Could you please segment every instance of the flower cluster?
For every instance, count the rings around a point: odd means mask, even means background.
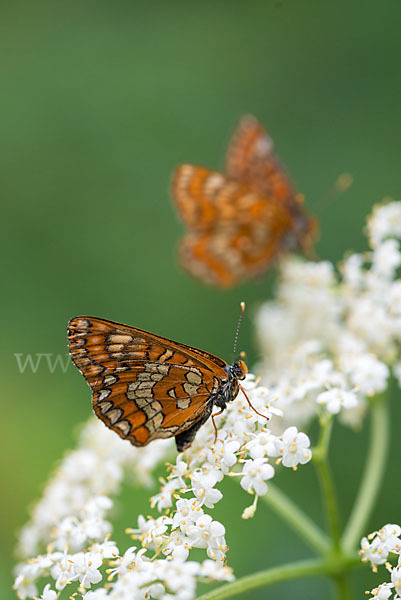
[[[339,414],[342,421],[354,426],[360,425],[369,397],[384,391],[387,387],[391,366],[395,375],[401,380],[401,280],[397,278],[397,269],[401,264],[400,240],[401,234],[401,202],[393,202],[375,207],[366,227],[371,250],[363,254],[348,254],[342,263],[338,275],[331,263],[324,261],[312,263],[290,258],[282,261],[281,276],[276,299],[263,304],[257,316],[257,331],[264,358],[256,369],[263,382],[279,399],[277,406],[283,409],[285,416],[291,416],[291,423],[302,427],[314,415]],[[279,426],[286,426],[287,422],[285,418]]]
[[[111,497],[118,492],[124,473],[130,471],[145,483],[149,482],[152,468],[164,457],[172,442],[161,441],[139,450],[119,438],[100,422],[91,420],[82,432],[79,447],[66,456],[47,486],[43,497],[34,509],[31,520],[22,530],[20,540],[20,555],[32,557],[18,566],[14,587],[20,599],[31,598],[38,594],[39,581],[43,581],[42,600],[53,600],[54,594],[68,586],[87,600],[131,598],[180,598],[187,600],[195,596],[197,580],[217,581],[233,579],[232,571],[226,564],[227,545],[225,527],[208,513],[224,496],[217,486],[225,476],[237,477],[243,490],[254,495],[254,503],[243,512],[245,519],[254,515],[258,497],[268,492],[267,481],[274,476],[276,464],[294,468],[309,461],[311,457],[308,437],[291,426],[278,437],[269,430],[267,418],[281,416],[281,411],[274,408],[271,396],[266,388],[259,385],[253,376],[249,375],[244,383],[244,388],[253,408],[249,406],[246,396],[241,392],[217,421],[218,429],[217,440],[211,419],[200,430],[192,446],[183,454],[178,455],[174,464],[170,464],[160,490],[151,500],[152,507],[162,515],[153,517],[138,516],[136,526],[126,529],[135,544],[122,552],[111,539],[112,526],[106,518],[113,504]],[[207,556],[200,563],[190,559],[190,552],[192,548],[203,549]],[[44,553],[34,556],[43,547]]]
[[[50,542],[54,549],[62,551],[67,547],[74,551],[83,548],[87,543],[101,541],[111,530],[111,525],[105,519],[113,504],[110,497],[118,493],[124,476],[124,472],[134,474],[137,482],[148,486],[152,484],[151,470],[160,462],[171,442],[157,441],[150,448],[134,449],[130,443],[122,440],[93,417],[82,430],[78,447],[69,453],[57,468],[46,487],[42,498],[33,508],[31,520],[22,528],[17,551],[21,557],[31,557],[47,547]]]
[[[262,380],[248,374],[239,395],[216,420],[217,432],[211,419],[201,427],[191,447],[169,464],[159,491],[151,498],[152,516],[136,515],[126,532],[130,537],[124,548],[111,539],[110,511],[125,475],[132,474],[144,485],[152,483],[152,469],[172,453],[172,440],[155,442],[142,449],[134,448],[106,428],[102,423],[91,419],[82,432],[78,448],[65,457],[47,486],[19,540],[19,555],[27,560],[18,565],[14,587],[20,600],[36,597],[42,591],[41,600],[54,600],[61,590],[85,600],[171,599],[190,600],[196,595],[196,581],[230,581],[234,576],[227,564],[226,529],[211,514],[216,504],[224,499],[220,484],[225,477],[232,477],[254,500],[244,509],[243,518],[251,518],[255,513],[259,497],[269,493],[269,481],[275,476],[278,465],[295,469],[311,460],[309,436],[297,429],[316,414],[324,418],[336,414],[352,425],[359,425],[370,397],[387,389],[391,369],[401,380],[401,281],[396,279],[401,257],[398,239],[401,235],[401,202],[376,207],[368,222],[367,229],[371,250],[364,255],[351,254],[343,261],[339,276],[329,262],[310,263],[287,258],[282,264],[277,300],[266,303],[258,312],[257,327],[264,358],[257,368]],[[387,526],[363,542],[363,556],[374,565],[386,562],[389,552],[399,553],[399,527]],[[398,595],[400,566],[392,569],[392,584],[383,584],[375,596],[386,599],[395,590]],[[201,549],[200,559],[194,561],[192,549]]]
[[[372,598],[380,600],[388,600],[391,596],[393,600],[399,600],[401,597],[401,527],[396,524],[387,524],[379,530],[372,533],[361,540],[361,548],[360,553],[363,562],[370,562],[374,572],[377,572],[377,567],[384,564],[390,575],[390,582],[386,582],[371,590]],[[398,560],[394,567],[389,560],[391,555]],[[395,592],[394,596],[391,595]]]

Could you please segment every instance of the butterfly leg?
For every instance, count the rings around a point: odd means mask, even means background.
[[[215,444],[217,440],[218,432],[217,427],[215,421],[215,417],[219,415],[224,411],[225,407],[222,407],[220,411],[214,414],[214,416],[212,413],[212,419],[215,432],[214,444]]]
[[[268,421],[270,420],[268,416],[264,415],[256,410],[255,408],[250,401],[248,396],[245,391],[242,385],[239,384],[239,387],[246,399],[249,406],[255,413],[264,418]]]
[[[190,427],[190,428],[175,436],[177,451],[181,452],[187,448],[191,445],[195,437],[197,432],[200,428],[208,419],[211,413],[213,407],[213,403],[211,402],[204,411],[201,418]]]

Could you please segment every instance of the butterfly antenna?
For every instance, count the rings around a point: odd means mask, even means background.
[[[235,358],[239,333],[240,328],[244,313],[245,309],[245,302],[243,301],[240,303],[241,311],[238,321],[234,340],[234,350],[233,348],[234,358]]]
[[[326,193],[322,200],[321,204],[327,206],[331,204],[342,196],[353,184],[354,179],[351,173],[344,172],[339,175],[334,183],[331,187]]]

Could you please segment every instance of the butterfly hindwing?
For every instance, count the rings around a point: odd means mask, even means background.
[[[264,272],[269,266],[276,256],[276,249],[283,232],[276,223],[274,228],[270,229],[265,225],[254,226],[250,232],[249,227],[228,227],[216,234],[212,231],[199,232],[195,231],[189,232],[182,237],[178,249],[180,264],[191,276],[207,284],[216,285],[220,287],[229,287],[248,277],[256,277]]]
[[[176,436],[189,429],[210,414],[212,406],[210,398],[218,389],[220,384],[227,376],[224,361],[208,353],[141,330],[98,318],[84,316],[72,319],[69,324],[68,333],[72,360],[84,376],[92,390],[93,407],[96,414],[107,426],[135,445],[145,445],[154,439]]]

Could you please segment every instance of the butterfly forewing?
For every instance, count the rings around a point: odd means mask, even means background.
[[[221,173],[206,168],[193,165],[186,164],[178,167],[173,176],[173,197],[178,211],[182,219],[190,228],[198,230],[219,229],[239,224],[252,226],[262,221],[273,223],[277,221],[284,222],[289,225],[287,212],[279,201],[273,196],[266,198],[256,189],[252,189],[249,185]]]
[[[175,436],[187,430],[211,412],[210,398],[218,389],[221,382],[227,378],[224,361],[204,351],[160,337],[142,330],[101,319],[85,316],[72,319],[68,327],[71,358],[91,387],[93,406],[96,415],[109,427],[136,446],[145,445],[154,439]]]
[[[253,187],[267,197],[271,196],[283,203],[294,202],[296,193],[285,170],[273,150],[274,146],[273,141],[259,121],[251,115],[242,117],[231,139],[226,156],[226,170],[229,175]]]

